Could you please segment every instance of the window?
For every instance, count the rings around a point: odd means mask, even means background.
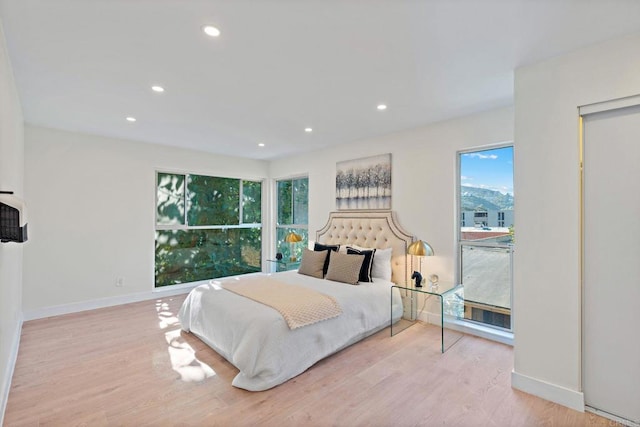
[[[190,174],[181,174],[157,172],[155,266],[155,286],[158,287],[247,273],[261,271],[261,256],[262,224],[261,205],[262,183],[258,181]]]
[[[463,219],[459,232],[459,255],[460,281],[464,286],[466,319],[501,328],[511,329],[511,310],[514,194],[513,189],[513,146],[503,146],[497,148],[459,153],[459,214]],[[464,220],[465,216],[473,219],[473,224],[467,224]]]
[[[308,177],[303,177],[277,181],[277,212],[276,235],[276,252],[282,253],[284,259],[288,259],[292,257],[300,258],[303,248],[307,247],[308,239]],[[292,245],[285,242],[285,237],[289,232],[294,232],[302,236],[302,242]]]
[[[488,226],[488,212],[474,212],[474,222],[476,227],[484,227]]]

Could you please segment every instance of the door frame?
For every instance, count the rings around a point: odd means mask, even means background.
[[[589,115],[621,109],[640,105],[640,94],[620,98],[578,106],[579,182],[579,201],[580,205],[579,218],[579,236],[580,242],[579,246],[580,286],[580,296],[581,300],[580,309],[580,315],[581,319],[580,328],[580,351],[579,370],[580,374],[579,383],[580,391],[584,394],[584,377],[585,373],[583,364],[584,360],[585,322],[585,258],[585,224],[584,220],[585,210],[584,198],[585,194],[584,155],[584,118]],[[634,421],[625,419],[601,410],[589,406],[585,403],[585,410],[599,415],[625,425],[638,425]]]

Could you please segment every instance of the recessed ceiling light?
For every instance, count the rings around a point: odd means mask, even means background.
[[[258,145],[259,147],[263,147],[266,145],[263,143],[259,143]]]
[[[220,30],[217,28],[213,26],[204,26],[203,29],[204,32],[208,35],[212,37],[218,37],[220,34]]]
[[[309,127],[308,127],[304,129],[305,131],[305,132],[309,133],[313,131],[313,129]]]
[[[383,104],[379,104],[377,107],[378,110],[385,110],[387,109],[387,105]]]
[[[151,89],[156,92],[161,93],[165,91],[165,89],[163,87],[155,85],[156,86],[152,86]]]
[[[130,122],[136,122],[136,118],[129,116],[130,117],[126,117],[126,120]]]

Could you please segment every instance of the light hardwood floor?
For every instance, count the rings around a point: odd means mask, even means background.
[[[176,315],[185,296],[177,296],[33,321],[25,323],[5,416],[5,426],[137,425],[304,426],[414,426],[419,425],[476,426],[608,426],[610,421],[592,414],[580,413],[512,389],[509,384],[513,357],[511,347],[466,335],[443,355],[439,351],[438,328],[420,323],[391,338],[388,328],[320,362],[299,376],[276,388],[262,392],[250,392],[230,386],[237,369],[193,336],[180,331]]]

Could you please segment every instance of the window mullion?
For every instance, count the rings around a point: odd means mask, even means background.
[[[190,208],[190,204],[188,194],[188,183],[187,185],[190,176],[189,174],[185,174],[184,185],[184,207],[185,205],[184,214],[184,223],[186,227],[189,227],[188,218],[188,212]]]
[[[243,224],[243,201],[244,197],[243,190],[243,180],[239,180],[239,224]]]
[[[295,212],[295,206],[294,202],[295,198],[294,192],[295,194],[295,187],[292,179],[291,184],[291,198],[290,202],[291,216],[292,223],[296,223]]]

